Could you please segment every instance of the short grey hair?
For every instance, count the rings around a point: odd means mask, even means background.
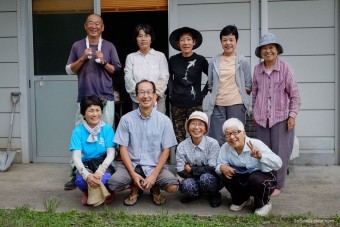
[[[225,134],[225,131],[230,128],[237,128],[239,130],[244,131],[244,125],[239,119],[235,118],[231,118],[227,120],[226,120],[223,125],[222,129],[224,134]]]

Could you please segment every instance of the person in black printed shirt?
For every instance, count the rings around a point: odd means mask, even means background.
[[[208,74],[208,62],[205,57],[197,54],[192,51],[201,45],[203,40],[201,33],[194,29],[187,27],[183,27],[173,31],[168,39],[173,48],[182,52],[172,56],[169,60],[169,68],[170,76],[168,84],[170,99],[172,119],[177,141],[179,143],[185,139],[186,132],[184,126],[186,120],[193,111],[202,111],[202,105],[203,99],[207,93],[207,85],[202,89],[202,73]]]

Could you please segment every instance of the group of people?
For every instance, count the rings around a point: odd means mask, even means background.
[[[157,205],[165,204],[166,200],[160,190],[172,193],[179,191],[183,193],[182,203],[188,203],[208,194],[210,207],[219,207],[222,201],[220,191],[224,186],[230,192],[232,201],[230,210],[238,211],[251,203],[250,195],[254,197],[255,214],[266,216],[272,208],[270,197],[280,193],[284,185],[290,155],[293,148],[295,120],[300,106],[300,99],[296,80],[291,66],[277,57],[284,50],[273,34],[267,33],[262,38],[254,54],[264,60],[254,68],[253,78],[248,60],[236,51],[239,34],[236,26],[230,24],[220,31],[220,41],[224,52],[213,57],[209,63],[204,57],[192,51],[204,42],[201,33],[193,28],[185,27],[177,29],[170,34],[169,41],[172,47],[180,52],[167,60],[164,54],[150,47],[156,36],[148,24],[137,25],[134,32],[139,51],[127,55],[124,69],[125,86],[133,102],[133,110],[122,117],[115,133],[112,127],[114,112],[112,81],[112,75],[122,69],[114,44],[100,38],[105,26],[99,15],[91,14],[87,18],[84,26],[88,36],[74,44],[66,67],[67,74],[78,74],[78,96],[79,112],[76,116],[76,127],[72,134],[70,150],[73,154],[73,162],[77,171],[75,183],[83,193],[82,204],[87,206],[89,198],[89,192],[104,185],[109,192],[101,203],[111,203],[115,197],[115,192],[130,189],[130,194],[124,201],[124,205],[129,206],[135,205],[145,190],[150,190],[152,201]],[[246,118],[246,112],[251,106],[253,111],[253,122],[256,127],[256,139],[247,137],[244,127]],[[170,155],[170,149],[176,146],[176,177],[168,168],[166,163]],[[203,111],[202,102],[210,91],[209,109],[210,119]],[[171,108],[171,119],[165,115],[165,101],[168,88]],[[114,164],[115,150],[118,146],[122,162]],[[208,76],[207,82],[202,89],[202,72]]]

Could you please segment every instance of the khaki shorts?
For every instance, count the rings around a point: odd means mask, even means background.
[[[122,163],[120,163],[116,165],[116,172],[113,174],[108,182],[108,185],[111,191],[121,191],[126,189],[130,187],[129,186],[134,184],[132,179],[130,175],[125,167]],[[172,172],[167,169],[163,168],[159,175],[157,176],[155,185],[156,184],[162,190],[166,190],[167,187],[171,185],[179,185],[179,181],[178,180]],[[140,174],[139,171],[135,169],[135,172],[139,173],[141,176],[145,177],[145,175],[144,174]]]

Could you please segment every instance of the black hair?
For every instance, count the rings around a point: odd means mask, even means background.
[[[138,93],[138,88],[139,84],[144,83],[142,82],[147,82],[151,84],[153,88],[153,93],[157,92],[156,91],[156,87],[154,82],[153,81],[149,81],[149,80],[144,79],[140,81],[136,84],[135,88],[136,96]]]
[[[220,35],[220,40],[222,40],[222,36],[234,35],[236,39],[237,42],[238,40],[238,38],[239,36],[237,27],[234,25],[229,25],[225,27],[221,30]]]
[[[149,24],[138,24],[134,29],[134,34],[133,32],[134,38],[137,38],[139,34],[139,31],[142,29],[145,33],[150,35],[151,37],[151,41],[152,43],[155,39],[155,34],[152,28]]]
[[[196,41],[196,38],[192,32],[187,30],[184,30],[179,33],[178,34],[176,38],[176,41],[179,42],[182,35],[183,36],[185,34],[189,34],[187,35],[191,36],[192,39]]]
[[[87,109],[88,108],[92,105],[95,105],[100,107],[102,112],[103,110],[103,105],[102,101],[99,97],[95,96],[86,96],[84,97],[83,97],[80,103],[80,113],[84,116]]]

